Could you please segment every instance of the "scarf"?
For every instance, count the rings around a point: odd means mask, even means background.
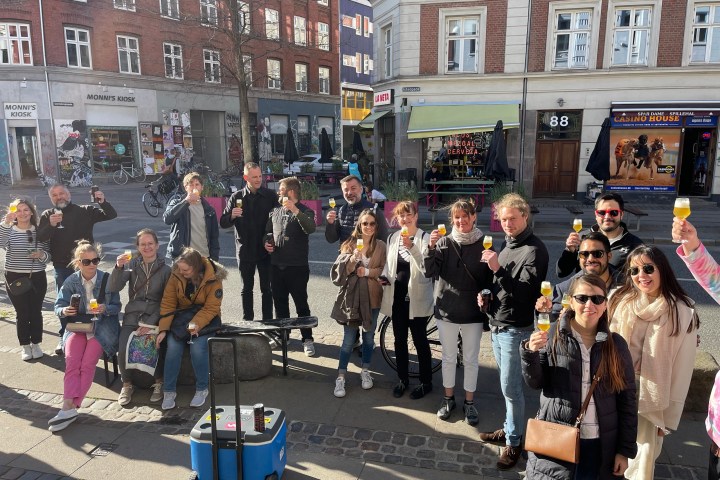
[[[478,228],[475,225],[470,232],[464,233],[456,229],[451,230],[451,234],[452,238],[460,245],[469,245],[475,243],[480,240],[483,235],[482,231]]]

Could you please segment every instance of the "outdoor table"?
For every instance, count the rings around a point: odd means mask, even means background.
[[[441,186],[462,187],[466,187],[455,192],[448,190],[442,193],[449,194],[454,194],[452,193],[473,195],[476,200],[476,205],[479,204],[481,208],[484,207],[484,198],[487,193],[485,187],[494,185],[494,180],[488,180],[469,178],[471,179],[457,180],[426,181],[425,184],[432,186],[432,192],[426,196],[426,205],[430,206],[432,196],[432,209],[436,208],[438,201],[438,193]]]

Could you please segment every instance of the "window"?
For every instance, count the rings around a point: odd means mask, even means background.
[[[318,4],[328,6],[326,5],[330,5],[329,4],[328,0],[318,0]]]
[[[319,67],[319,94],[330,94],[330,69],[326,67]]]
[[[306,20],[304,17],[294,16],[294,44],[304,46],[307,44],[307,39]]]
[[[354,67],[356,67],[356,56],[346,55],[348,54],[343,54],[343,66]]]
[[[364,37],[369,37],[369,36],[371,32],[371,24],[369,18],[365,16],[364,18],[363,16],[363,27]]]
[[[180,14],[179,9],[179,0],[160,0],[160,10],[162,16],[171,18],[175,19],[179,19]]]
[[[343,27],[345,27],[355,29],[356,27],[356,21],[355,17],[347,16],[348,15],[343,15],[341,21]]]
[[[249,33],[250,26],[251,22],[250,9],[249,4],[245,2],[238,1],[238,20],[239,24],[238,26],[240,34],[245,34]]]
[[[447,19],[446,32],[447,72],[469,72],[476,73],[478,69],[477,57],[476,53],[477,49],[479,34],[479,17],[456,17]]]
[[[384,61],[383,62],[383,78],[387,79],[392,77],[392,27],[387,27],[382,30],[383,46]]]
[[[295,73],[296,91],[301,92],[307,92],[308,77],[307,70],[307,64],[297,63],[295,65]]]
[[[251,56],[247,55],[243,55],[243,64],[246,82],[245,82],[248,87],[252,86],[253,82],[252,75],[252,60]]]
[[[351,90],[343,90],[342,95],[342,107],[349,108],[355,108],[356,105],[355,100],[355,91]]]
[[[218,22],[217,9],[217,0],[200,0],[201,24],[208,25],[217,26]]]
[[[4,23],[0,23],[0,65],[32,65],[32,59],[31,42],[29,25],[25,24]]]
[[[183,79],[183,70],[182,49],[181,45],[169,43],[163,43],[164,53],[165,74],[166,78]]]
[[[267,62],[268,88],[271,89],[281,89],[281,68],[280,61],[275,59],[268,59]]]
[[[361,36],[362,34],[362,17],[360,14],[356,14],[355,21],[356,28],[355,26],[357,36]]]
[[[90,46],[89,31],[82,29],[65,27],[65,37],[67,60],[68,67],[85,68],[92,69]]]
[[[309,129],[310,117],[306,116],[299,115],[297,118],[297,143],[298,153],[301,155],[305,155],[310,153],[311,142],[310,141]]]
[[[615,10],[615,16],[613,40],[612,65],[648,65],[648,51],[651,22],[651,8],[619,8]]]
[[[117,36],[117,42],[119,65],[119,71],[125,73],[140,74],[140,67],[139,46],[138,39],[134,37],[122,36]]]
[[[287,137],[288,123],[288,115],[270,115],[270,128],[272,151],[275,154],[283,154]]]
[[[330,42],[329,25],[322,22],[318,22],[318,39],[317,44],[318,48],[323,50],[330,51]]]
[[[131,11],[135,11],[135,0],[113,0],[114,8],[119,9]]]
[[[356,52],[355,65],[356,69],[356,73],[360,74],[361,72],[362,74],[362,53],[358,52]]]
[[[592,10],[572,12],[558,12],[556,16],[553,47],[553,68],[560,69],[568,69],[577,68],[588,69],[589,42],[591,27]]]
[[[280,40],[279,19],[279,14],[277,10],[267,8],[265,12],[266,26],[266,38],[273,40]]]
[[[369,75],[371,70],[373,70],[373,62],[369,55],[368,54],[364,54],[363,67],[363,73]]]
[[[697,5],[694,10],[694,15],[692,35],[692,45],[691,62],[698,63],[715,63],[720,62],[720,5]]]
[[[205,81],[208,83],[221,83],[220,55],[219,51],[203,49],[204,61]]]

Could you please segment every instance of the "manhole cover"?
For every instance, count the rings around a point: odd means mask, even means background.
[[[101,443],[95,448],[90,452],[90,456],[99,457],[103,457],[108,455],[118,447],[118,444],[106,443]]]

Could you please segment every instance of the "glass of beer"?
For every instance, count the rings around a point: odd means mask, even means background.
[[[571,296],[567,293],[564,293],[562,299],[562,306],[564,309],[568,309],[570,305]]]
[[[543,281],[541,284],[541,294],[546,297],[550,297],[552,294],[552,286],[551,282],[547,281]]]
[[[549,313],[548,313],[542,312],[544,313],[539,313],[537,323],[538,328],[543,331],[548,331],[550,327],[550,317]]]
[[[197,325],[195,322],[191,321],[190,323],[189,321],[187,328],[188,332],[190,332],[190,338],[187,342],[187,344],[192,344],[194,343],[192,339],[194,332],[194,331],[197,327]]]
[[[128,271],[132,271],[131,267],[130,269],[129,267],[129,263],[132,259],[132,251],[130,250],[126,250],[125,249],[124,254],[126,257],[128,262],[126,270]]]
[[[62,209],[56,208],[54,209],[54,213],[61,216],[62,217],[63,215]],[[62,229],[65,228],[62,224],[62,218],[61,219],[57,226],[58,229]]]
[[[493,243],[493,239],[492,236],[489,235],[485,235],[483,239],[483,247],[487,250],[491,248]]]
[[[583,228],[582,219],[578,218],[575,218],[573,221],[573,228],[575,232],[579,233],[582,229]]]
[[[93,298],[92,297],[89,301],[88,306],[90,310],[94,310],[98,308],[98,303],[97,299]],[[91,320],[95,321],[99,320],[96,313],[94,313],[94,315]]]
[[[441,236],[445,236],[447,233],[446,227],[445,224],[438,224],[438,232]]]
[[[9,212],[12,213],[16,213],[17,211],[17,205],[15,204],[9,206]]]
[[[356,247],[358,251],[362,251],[362,250],[364,247],[364,243],[363,239],[359,238],[357,240]]]
[[[236,202],[236,208],[242,208],[243,202],[243,200],[241,199],[237,199]]]
[[[334,198],[332,196],[329,200],[329,205],[331,209],[334,209],[336,206],[336,202]]]
[[[402,226],[401,230],[400,232],[402,237],[408,237],[409,235],[409,230],[407,226]]]
[[[683,220],[684,220],[691,215],[690,198],[681,197],[677,197],[674,204],[673,215]],[[678,239],[679,238],[674,238],[671,240],[675,243],[686,243],[686,240]]]

